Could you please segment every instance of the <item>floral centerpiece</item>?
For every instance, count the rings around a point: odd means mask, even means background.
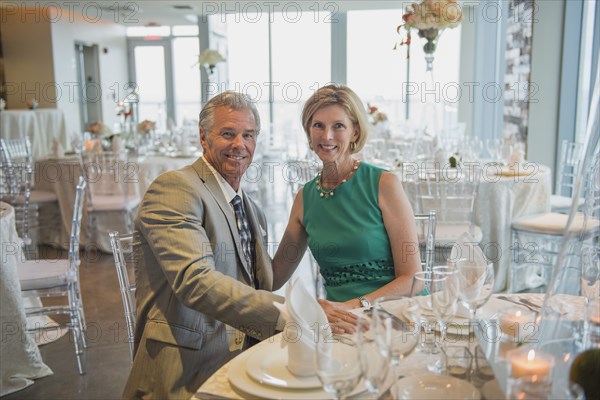
[[[27,104],[28,109],[33,110],[37,109],[39,105],[39,102],[36,100],[38,99],[32,99],[28,101]]]
[[[367,103],[368,107],[370,122],[374,125],[376,125],[381,122],[387,121],[388,119],[387,115],[379,110],[377,106],[372,106],[371,104]]]
[[[156,129],[156,123],[153,121],[147,120],[145,120],[139,123],[137,128],[139,133],[141,133],[145,134],[150,133]]]
[[[387,115],[379,110],[378,107],[374,106],[369,103],[367,103],[369,115],[368,114],[369,120],[373,127],[372,131],[375,137],[383,138],[386,139],[390,137],[389,121]]]
[[[413,3],[402,17],[404,22],[396,29],[400,35],[403,28],[408,35],[399,44],[410,46],[411,42],[411,30],[416,29],[419,37],[427,39],[423,48],[426,55],[427,71],[432,71],[433,55],[436,49],[437,41],[444,29],[457,27],[461,23],[463,16],[462,11],[456,0],[423,0],[419,3]]]

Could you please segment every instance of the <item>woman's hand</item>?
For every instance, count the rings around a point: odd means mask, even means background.
[[[350,333],[354,333],[356,330],[357,316],[349,311],[352,308],[344,303],[333,302],[323,299],[318,300],[325,313],[332,329],[332,332],[336,334]]]

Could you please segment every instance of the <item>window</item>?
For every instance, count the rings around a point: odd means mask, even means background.
[[[306,147],[306,139],[301,127],[300,116],[304,101],[319,87],[329,82],[331,75],[331,25],[326,17],[328,13],[302,13],[295,16],[273,13],[271,27],[267,15],[233,14],[227,15],[227,25],[229,84],[229,89],[238,89],[258,100],[258,106],[262,121],[262,130],[270,148],[290,148],[294,151],[304,152]],[[269,27],[271,31],[271,42],[269,58]]]

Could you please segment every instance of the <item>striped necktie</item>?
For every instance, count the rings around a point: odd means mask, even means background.
[[[246,260],[250,266],[251,274],[251,280],[254,284],[254,269],[252,253],[252,235],[247,220],[240,196],[236,195],[231,202],[233,206],[235,214],[237,226],[241,241],[243,253]]]

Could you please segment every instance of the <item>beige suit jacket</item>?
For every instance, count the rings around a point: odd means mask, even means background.
[[[261,340],[274,334],[279,313],[272,303],[284,299],[271,293],[273,277],[270,258],[267,252],[267,228],[265,216],[251,199],[243,194],[246,212],[255,242],[255,259],[258,290],[253,289],[236,224],[234,212],[223,194],[216,177],[201,157],[193,165],[161,175],[152,183],[143,199],[135,222],[134,253],[136,260],[136,285],[137,317],[135,338],[136,352],[131,372],[124,391],[123,398],[189,398],[205,380],[221,366],[240,352],[228,350],[231,336],[227,334],[225,324],[232,326],[252,337]]]

